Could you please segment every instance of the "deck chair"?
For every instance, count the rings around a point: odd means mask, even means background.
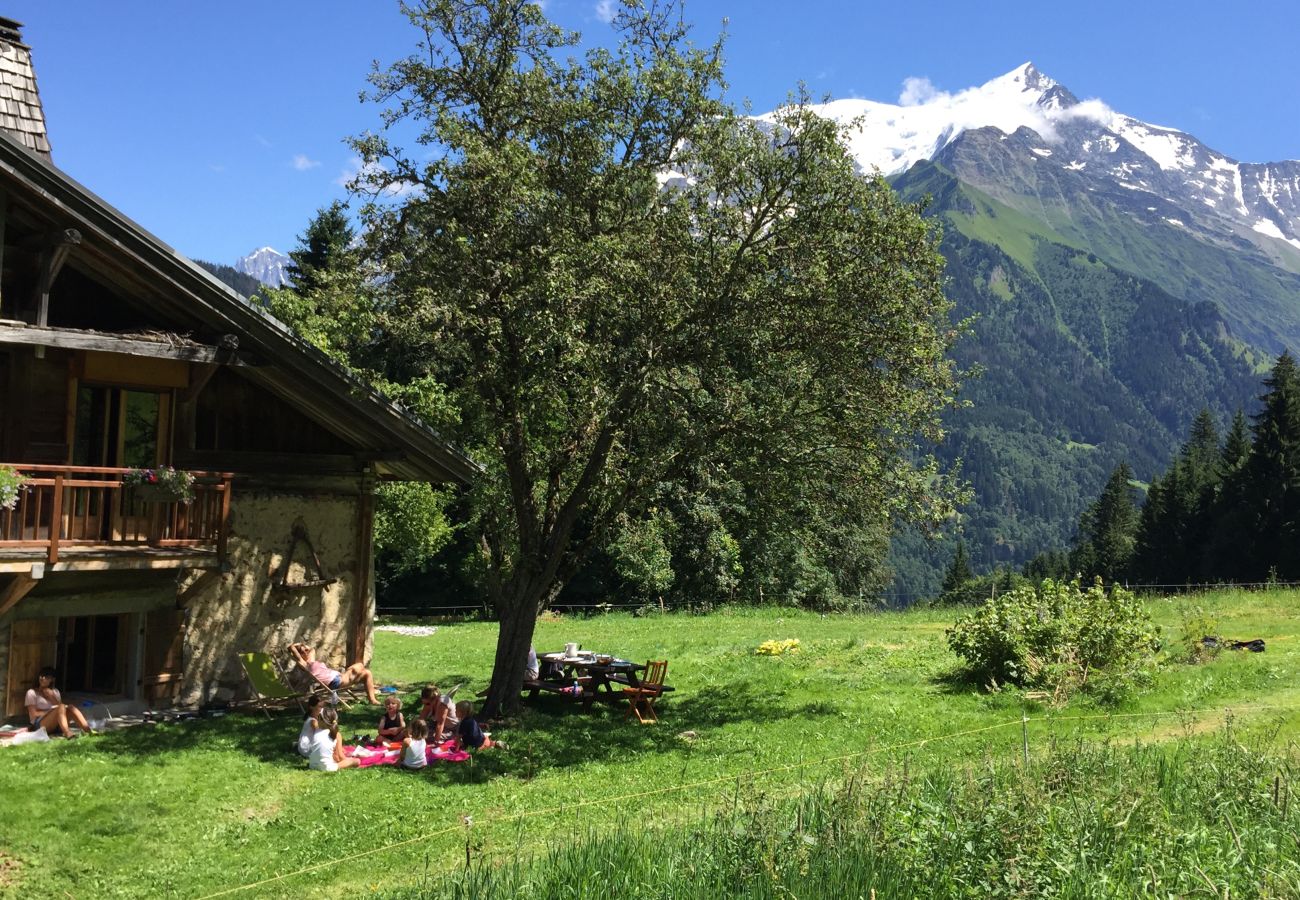
[[[662,695],[667,666],[667,660],[647,662],[643,675],[636,687],[625,688],[620,694],[629,700],[628,710],[625,714],[625,721],[635,714],[641,724],[658,721],[654,706],[655,701]]]
[[[286,684],[280,672],[269,654],[256,651],[236,654],[248,678],[253,694],[253,704],[269,717],[271,708],[286,708],[295,703],[305,713],[301,694]]]

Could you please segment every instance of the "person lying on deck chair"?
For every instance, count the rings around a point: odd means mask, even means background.
[[[376,695],[373,674],[361,663],[355,663],[341,672],[332,669],[315,658],[314,648],[305,643],[294,643],[289,645],[289,651],[299,666],[305,669],[320,683],[332,690],[350,687],[360,682],[364,683],[369,703],[376,706],[379,702]]]

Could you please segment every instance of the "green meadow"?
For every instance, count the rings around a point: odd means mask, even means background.
[[[784,609],[722,609],[711,613],[544,618],[537,627],[538,650],[560,649],[566,641],[636,659],[665,658],[673,687],[656,726],[627,723],[621,707],[598,705],[589,713],[554,695],[529,702],[521,716],[491,728],[510,748],[414,774],[385,767],[328,774],[309,772],[289,748],[301,722],[297,714],[249,714],[136,728],[100,737],[0,750],[0,894],[62,896],[654,896],[1094,896],[1300,896],[1300,595],[1289,591],[1222,593],[1149,602],[1166,645],[1152,685],[1120,706],[1103,707],[1081,697],[1058,709],[964,682],[943,637],[958,611],[935,610],[827,616]],[[383,681],[408,687],[465,682],[461,697],[487,686],[495,637],[494,623],[441,623],[433,636],[375,635],[374,668]],[[1265,639],[1264,654],[1226,652],[1196,666],[1182,661],[1183,623],[1194,605],[1217,617],[1222,637]],[[358,706],[344,715],[344,734],[374,732],[378,709]],[[794,640],[798,648],[773,657],[755,652],[763,642]]]

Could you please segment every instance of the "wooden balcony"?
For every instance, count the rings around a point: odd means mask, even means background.
[[[225,559],[232,477],[230,473],[194,472],[194,500],[149,502],[123,480],[131,469],[7,463],[29,480],[12,511],[0,509],[0,571],[21,569],[24,564],[40,563],[59,568],[136,568],[178,564],[191,557],[206,558],[215,566]]]

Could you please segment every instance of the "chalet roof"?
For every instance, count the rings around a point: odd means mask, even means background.
[[[51,150],[31,59],[30,48],[20,41],[20,23],[0,16],[0,128],[12,133],[29,149],[49,157]]]
[[[0,131],[0,189],[58,229],[77,228],[83,238],[74,255],[95,270],[110,270],[133,285],[164,322],[238,335],[241,349],[260,354],[269,364],[241,369],[239,373],[288,401],[356,447],[374,452],[380,474],[407,480],[469,483],[481,470],[474,461],[411,414],[367,386],[284,325],[102,200],[32,149],[21,136]]]

